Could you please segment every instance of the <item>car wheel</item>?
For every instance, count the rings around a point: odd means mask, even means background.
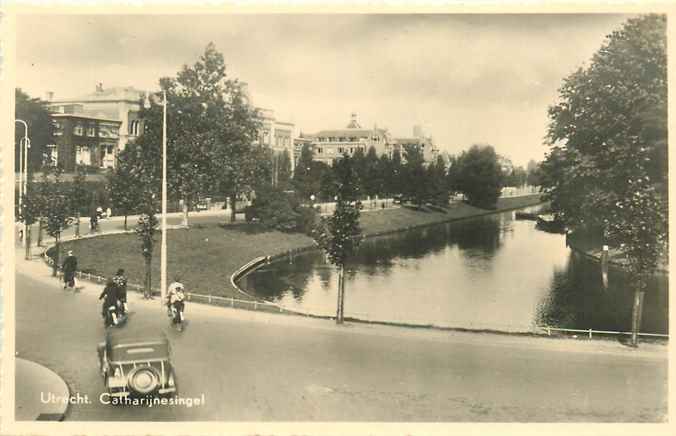
[[[160,386],[160,376],[158,370],[151,366],[139,366],[130,371],[128,375],[128,384],[130,389],[140,394],[146,395],[155,391]]]

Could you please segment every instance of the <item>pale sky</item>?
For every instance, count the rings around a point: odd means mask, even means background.
[[[159,76],[174,76],[183,64],[193,64],[211,40],[224,55],[230,76],[247,82],[255,105],[275,110],[278,119],[295,122],[297,133],[345,127],[354,111],[363,127],[385,127],[395,136],[411,136],[413,125],[420,124],[440,148],[455,155],[475,143],[489,143],[519,166],[531,159],[541,160],[547,148],[541,144],[546,131],[548,106],[554,103],[563,78],[588,62],[610,32],[619,28],[628,16],[610,15],[307,15],[106,15],[17,16],[17,85],[34,97],[43,97],[47,91],[54,91],[56,99],[91,93],[99,81],[104,87],[131,86],[141,89],[157,90]]]

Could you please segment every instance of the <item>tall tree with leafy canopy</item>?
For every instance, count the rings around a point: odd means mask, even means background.
[[[359,195],[359,188],[355,182],[357,176],[352,159],[345,155],[334,163],[334,168],[337,198],[336,209],[331,217],[323,217],[313,236],[317,243],[325,252],[330,262],[339,269],[339,278],[337,302],[336,323],[341,325],[344,320],[345,290],[345,283],[344,272],[347,261],[356,251],[362,238],[362,233],[359,223],[361,204],[358,199]]]
[[[667,104],[666,15],[647,15],[629,20],[619,30],[612,32],[586,68],[580,69],[565,79],[559,91],[559,101],[549,108],[550,123],[547,138],[551,149],[542,167],[542,185],[556,213],[571,229],[600,228],[607,242],[622,252],[633,280],[634,300],[632,311],[632,344],[637,345],[641,321],[642,303],[649,277],[666,254],[667,238]]]
[[[28,134],[31,146],[29,150],[28,165],[29,169],[35,170],[40,169],[44,161],[43,154],[47,152],[47,146],[53,142],[53,134],[54,128],[51,117],[45,102],[38,98],[33,98],[17,87],[15,90],[15,118],[25,121],[28,125],[29,130]],[[25,134],[23,125],[16,123],[14,136],[15,140],[15,171],[19,171],[19,149]]]
[[[453,163],[449,172],[449,178],[452,190],[463,193],[471,205],[487,209],[494,209],[503,185],[503,176],[498,157],[493,147],[489,145],[473,145],[470,149],[461,153]]]
[[[193,66],[184,65],[175,78],[160,78],[160,87],[166,93],[167,117],[167,139],[168,187],[172,198],[183,200],[184,224],[188,224],[189,209],[204,195],[220,189],[233,199],[251,184],[252,171],[251,167],[255,160],[251,145],[255,142],[259,123],[256,111],[248,104],[246,96],[237,80],[227,77],[223,56],[211,42]],[[151,160],[143,164],[152,168],[153,183],[160,184],[163,104],[162,96],[158,94],[150,98],[151,108],[140,111],[145,127],[142,135],[136,140],[136,144],[148,150],[142,156]]]

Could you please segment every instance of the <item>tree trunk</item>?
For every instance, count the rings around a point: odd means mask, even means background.
[[[75,237],[78,238],[80,237],[80,218],[81,216],[79,210],[76,215],[75,233]]]
[[[145,291],[144,293],[146,298],[150,298],[152,296],[151,281],[151,263],[152,259],[150,256],[146,256],[145,259]]]
[[[43,238],[43,222],[41,218],[39,221],[38,219],[38,231],[37,246],[41,247],[42,246]]]
[[[56,241],[54,249],[55,250],[52,275],[55,277],[57,276],[57,272],[60,258],[60,236],[58,233],[55,237],[55,241]]]
[[[127,231],[128,230],[127,221],[128,216],[125,212],[124,219],[124,231]]]
[[[642,309],[644,296],[645,292],[641,288],[637,288],[634,293],[634,301],[632,313],[632,326],[631,345],[637,348],[638,344],[638,334],[640,331],[642,315]]]
[[[343,305],[344,283],[344,266],[341,265],[339,269],[338,282],[337,304],[336,323],[341,325],[343,322]]]
[[[30,261],[31,257],[31,226],[26,226],[26,234],[24,235],[25,245],[25,259]]]
[[[182,224],[184,227],[188,227],[188,217],[189,211],[187,198],[185,196],[183,199],[183,207],[182,205],[183,211],[183,220]]]

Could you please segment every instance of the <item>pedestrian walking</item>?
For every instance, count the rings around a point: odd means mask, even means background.
[[[92,233],[97,231],[98,225],[98,215],[96,211],[95,211],[91,214],[90,219],[90,230]]]
[[[128,312],[127,297],[127,280],[124,269],[119,268],[116,273],[117,274],[113,277],[113,281],[117,289],[117,295],[120,302],[126,314]]]
[[[69,250],[65,259],[62,265],[64,285],[64,291],[68,288],[75,289],[75,275],[77,268],[77,258],[73,255],[73,251]]]

